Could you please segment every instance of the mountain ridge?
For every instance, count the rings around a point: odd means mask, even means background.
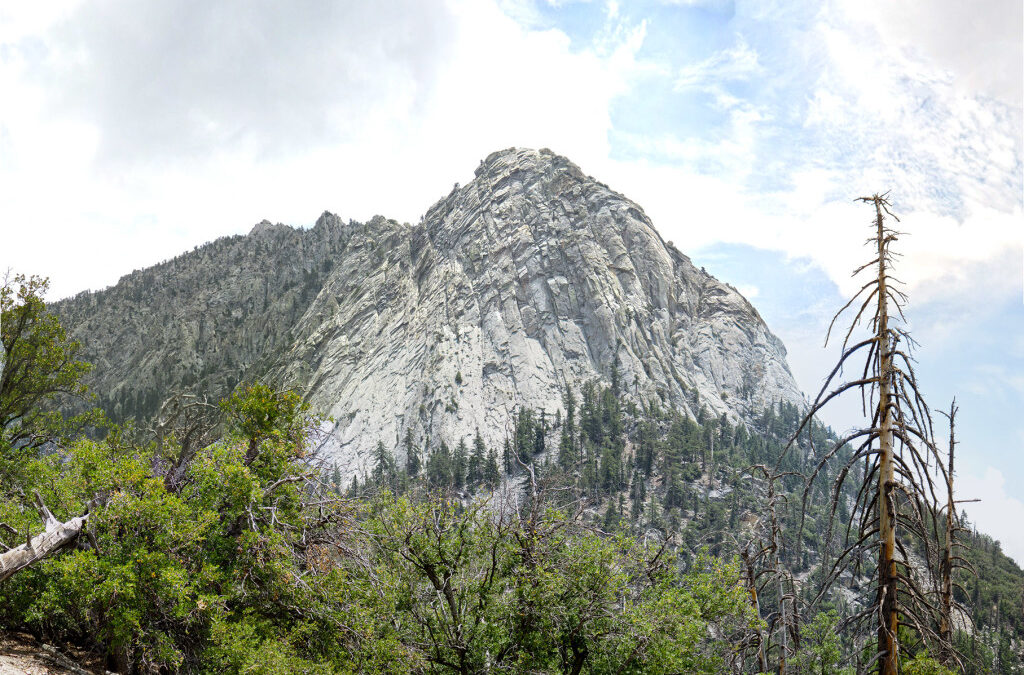
[[[427,438],[453,443],[480,430],[489,444],[501,443],[515,408],[525,406],[555,414],[566,386],[578,389],[586,380],[611,381],[613,365],[628,397],[641,401],[655,396],[695,416],[701,409],[748,421],[775,400],[804,401],[785,362],[785,347],[768,329],[754,307],[734,289],[694,266],[688,257],[663,238],[638,205],[585,174],[569,160],[550,151],[512,148],[489,154],[476,169],[474,180],[436,201],[416,226],[377,216],[362,224],[324,212],[307,231],[262,220],[247,235],[217,240],[165,263],[128,275],[111,288],[62,301],[55,306],[74,335],[85,342],[86,358],[98,365],[92,381],[113,417],[146,419],[170,390],[187,389],[222,397],[242,380],[267,379],[299,389],[318,411],[333,416],[327,447],[347,476],[365,474],[378,439],[395,448],[410,429],[418,443]]]

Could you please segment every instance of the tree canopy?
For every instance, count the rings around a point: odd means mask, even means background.
[[[69,337],[57,317],[47,310],[43,297],[48,287],[48,281],[42,277],[18,275],[6,280],[0,291],[0,381],[0,449],[35,447],[68,433],[68,423],[52,404],[62,397],[85,397],[89,391],[81,379],[92,367],[80,359],[81,344]]]

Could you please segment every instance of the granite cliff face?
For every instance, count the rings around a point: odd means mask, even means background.
[[[97,366],[93,384],[115,416],[152,414],[166,390],[189,387],[220,397],[241,379],[267,378],[299,388],[318,410],[335,418],[326,446],[345,475],[367,472],[378,439],[393,448],[411,427],[414,437],[452,442],[480,431],[489,443],[502,443],[515,406],[523,405],[555,414],[565,389],[595,378],[608,383],[615,367],[624,393],[636,399],[658,398],[694,414],[698,406],[747,420],[775,400],[803,401],[785,362],[785,349],[739,292],[693,266],[687,257],[662,240],[639,206],[585,175],[571,161],[547,151],[512,149],[492,154],[482,162],[473,181],[436,203],[416,227],[377,217],[362,225],[325,214],[310,231],[260,223],[249,236],[220,240],[158,266],[127,276],[115,287],[62,302],[57,308]]]

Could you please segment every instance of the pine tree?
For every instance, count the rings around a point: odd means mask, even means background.
[[[592,381],[587,381],[582,388],[583,400],[580,411],[580,427],[592,445],[600,445],[603,440],[604,431],[602,427],[600,405],[596,384]]]
[[[619,514],[616,509],[616,500],[613,498],[609,498],[603,520],[603,527],[606,532],[611,532],[618,528],[619,521]]]
[[[664,528],[664,524],[659,507],[658,501],[653,493],[650,496],[647,510],[648,516],[648,526],[653,529],[660,530]]]
[[[642,471],[645,477],[650,477],[653,468],[655,453],[655,444],[656,432],[654,423],[646,418],[640,424],[638,430],[636,463],[638,468]]]
[[[465,439],[460,439],[452,456],[451,472],[452,474],[452,483],[455,488],[460,489],[465,485],[466,472],[468,460],[468,451]]]
[[[509,474],[513,473],[513,468],[512,449],[511,442],[507,434],[504,441],[502,460],[503,458],[503,467],[505,474]]]
[[[955,448],[956,444],[955,423],[958,407],[954,398],[951,404],[949,413],[943,413],[949,421],[948,461],[945,467],[939,462],[938,467],[942,472],[946,489],[946,501],[938,511],[937,516],[944,516],[945,531],[942,540],[941,555],[938,562],[939,596],[939,648],[938,659],[945,667],[964,669],[963,657],[954,646],[953,637],[954,610],[967,620],[972,621],[972,613],[955,599],[954,588],[959,588],[966,596],[966,592],[954,579],[957,569],[966,569],[977,575],[977,570],[961,555],[967,547],[960,533],[965,532],[964,521],[957,521],[956,504],[971,500],[954,500],[954,489]]]
[[[535,456],[542,454],[546,448],[545,439],[546,430],[547,425],[546,420],[546,413],[542,409],[540,419],[535,425],[534,430],[533,448],[532,453]]]
[[[374,460],[373,479],[379,487],[385,487],[394,488],[393,483],[396,471],[393,457],[387,450],[382,441],[378,441],[374,453]]]
[[[431,487],[438,489],[445,489],[451,487],[452,483],[452,458],[448,446],[443,440],[437,448],[428,455],[427,466],[427,479]]]
[[[483,478],[484,482],[487,487],[492,490],[496,488],[500,481],[500,476],[498,463],[496,454],[493,447],[488,450],[487,461],[484,469]]]
[[[565,419],[560,433],[558,460],[560,466],[567,471],[571,469],[579,459],[576,450],[576,399],[571,389],[567,385],[563,400],[566,411]]]
[[[639,470],[634,470],[632,478],[632,483],[630,489],[630,495],[632,507],[631,510],[631,520],[637,521],[643,513],[646,496],[646,487],[644,479]]]
[[[619,369],[620,361],[618,353],[616,351],[611,370],[611,392],[614,397],[618,398],[620,391],[620,374]]]
[[[421,462],[419,452],[414,443],[412,431],[411,427],[407,427],[404,445],[406,452],[406,473],[409,478],[415,478],[420,474]]]
[[[341,484],[342,480],[340,470],[336,461],[333,465],[331,477],[331,482],[336,492],[339,493],[342,487]]]
[[[467,470],[467,483],[474,485],[482,481],[486,462],[486,447],[478,428],[473,441],[473,450],[468,461]]]
[[[514,416],[514,423],[515,435],[514,444],[515,456],[521,464],[529,464],[534,453],[536,440],[535,423],[532,410],[528,408],[520,408]]]

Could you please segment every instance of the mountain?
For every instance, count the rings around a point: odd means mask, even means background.
[[[577,389],[587,380],[615,381],[626,397],[638,401],[656,398],[695,416],[699,409],[749,422],[775,400],[800,405],[804,400],[785,362],[785,348],[736,289],[713,278],[658,234],[640,206],[588,176],[567,159],[546,150],[509,149],[491,154],[478,166],[474,180],[438,201],[415,227],[377,216],[366,223],[346,222],[327,212],[308,231],[262,222],[246,236],[221,239],[153,267],[129,274],[108,290],[80,294],[55,306],[66,326],[85,344],[85,358],[96,364],[91,383],[114,419],[148,419],[168,392],[188,389],[219,398],[241,381],[260,378],[295,387],[333,421],[325,447],[346,476],[366,473],[377,440],[395,448],[410,429],[414,438],[452,442],[480,431],[488,444],[500,444],[510,429],[512,412],[520,405],[555,415],[567,386]]]

